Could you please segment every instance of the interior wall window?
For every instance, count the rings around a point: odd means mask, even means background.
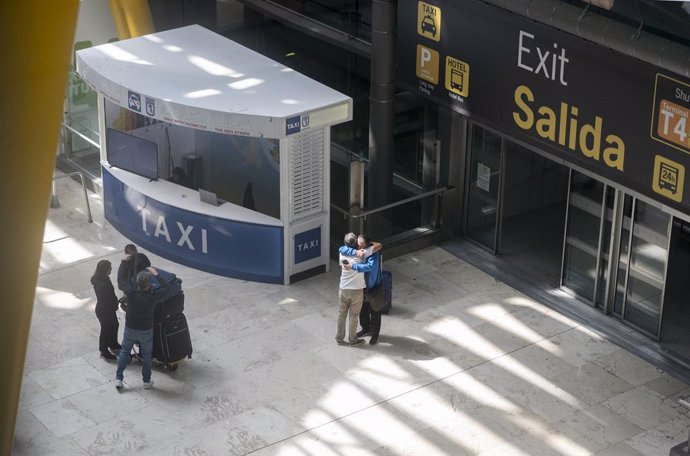
[[[394,131],[394,146],[395,154],[394,171],[398,176],[411,182],[421,187],[423,183],[424,161],[424,146],[425,130],[433,130],[434,137],[436,126],[434,121],[432,125],[425,125],[425,113],[426,105],[423,99],[416,97],[408,91],[396,94],[395,106],[396,110],[393,127]]]
[[[337,0],[339,1],[325,0],[314,1],[306,0],[274,0],[279,4],[296,11],[303,15],[345,32],[351,35],[367,41],[371,41],[371,18],[372,10],[371,6],[372,0]]]

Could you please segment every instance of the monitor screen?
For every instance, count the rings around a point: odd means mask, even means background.
[[[107,158],[110,165],[151,179],[158,179],[158,155],[157,144],[152,142],[108,127],[107,138]]]

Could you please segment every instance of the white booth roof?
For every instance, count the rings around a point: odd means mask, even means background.
[[[193,25],[81,50],[77,52],[76,62],[78,74],[90,85],[110,101],[144,115],[172,123],[199,129],[230,134],[279,138],[312,128],[325,127],[352,120],[352,99],[283,65],[198,25]]]

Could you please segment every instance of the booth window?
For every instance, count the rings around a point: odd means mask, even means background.
[[[145,157],[146,170],[132,169],[127,164],[141,162],[123,160],[122,156],[116,157],[119,163],[113,163],[106,154],[110,164],[131,172],[151,178],[157,160],[157,178],[168,180],[195,190],[202,189],[214,192],[219,199],[280,219],[280,178],[279,141],[275,139],[236,136],[194,129],[156,120],[116,105],[106,100],[105,121],[111,135],[129,146],[129,154],[140,154]],[[140,145],[143,150],[136,150]]]

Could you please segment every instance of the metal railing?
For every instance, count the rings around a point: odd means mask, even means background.
[[[393,208],[431,196],[444,193],[446,191],[454,188],[451,186],[447,186],[423,193],[379,207],[356,214],[345,210],[337,206],[333,203],[329,204],[331,208],[343,214],[344,218],[359,218],[366,219],[367,216]]]
[[[79,176],[80,179],[86,205],[88,220],[89,223],[93,223],[93,221],[85,185],[85,181],[84,177],[82,173],[77,171],[78,172],[74,172],[60,176],[53,177],[52,184],[52,189],[50,207],[53,208],[59,208],[60,206],[59,200],[57,195],[57,191],[55,183],[56,180],[68,177]]]
[[[74,134],[75,134],[92,145],[100,149],[100,144],[90,138],[82,133],[71,126],[63,122],[62,127],[68,130]],[[96,133],[95,130],[94,133]]]

